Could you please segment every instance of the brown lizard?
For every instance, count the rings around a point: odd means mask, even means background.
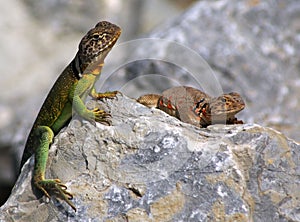
[[[180,86],[176,87],[173,87],[164,91],[162,95],[156,94],[147,94],[142,96],[137,99],[138,102],[149,107],[156,107],[184,122],[192,124],[201,127],[205,127],[212,124],[221,123],[233,124],[238,123],[243,123],[243,122],[235,118],[235,114],[244,109],[245,103],[239,94],[234,92],[226,94],[213,98],[207,94],[195,88],[186,86]]]

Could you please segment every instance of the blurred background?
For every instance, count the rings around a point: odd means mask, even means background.
[[[158,38],[179,43],[187,49],[194,50],[195,56],[185,54],[187,50],[181,50],[174,45],[167,45],[160,41],[139,46],[135,40],[124,56],[139,55],[143,58],[154,54],[158,56],[165,55],[179,59],[184,64],[204,64],[203,68],[196,71],[201,82],[211,77],[212,71],[224,92],[236,91],[241,94],[246,103],[246,108],[237,116],[246,123],[253,123],[273,128],[299,143],[300,118],[300,0],[218,0],[214,1],[170,0],[130,0],[126,1],[116,0],[11,0],[1,4],[0,34],[0,76],[0,204],[5,201],[16,178],[19,162],[27,135],[45,97],[58,76],[75,56],[79,42],[86,32],[101,20],[107,20],[119,25],[123,31],[120,39],[107,58],[105,69],[109,72],[110,63],[118,60],[122,43],[145,37]],[[155,61],[136,61],[115,69],[105,82],[105,87],[110,90],[126,89],[124,94],[136,98],[146,92],[159,92],[173,85],[162,80],[137,77],[146,74],[167,74],[181,84],[194,85],[195,81],[184,65],[180,67],[161,60]],[[280,140],[278,144],[285,146]]]

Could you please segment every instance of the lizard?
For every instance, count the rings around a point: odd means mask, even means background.
[[[243,123],[242,121],[235,118],[235,114],[236,114],[245,108],[245,104],[241,96],[237,93],[233,92],[216,97],[212,97],[200,90],[189,86],[177,86],[163,91],[162,95],[156,94],[148,94],[141,96],[137,99],[138,102],[149,107],[155,107],[184,122],[200,127],[205,127],[214,123],[226,123],[228,124]]]
[[[67,191],[67,186],[58,179],[46,179],[45,174],[48,157],[49,148],[55,135],[65,126],[66,126],[72,117],[72,108],[80,116],[89,121],[106,122],[110,115],[103,110],[97,108],[90,110],[85,106],[84,101],[89,94],[93,99],[112,98],[116,97],[117,91],[101,93],[96,92],[94,85],[100,75],[105,58],[118,39],[121,33],[121,29],[116,25],[106,21],[101,21],[84,36],[79,44],[78,50],[74,58],[70,63],[63,71],[54,84],[44,102],[38,114],[27,139],[21,162],[21,168],[33,153],[34,159],[33,184],[46,196],[50,199],[50,192],[54,194],[59,198],[63,200],[76,211],[76,208],[72,202],[73,194]]]

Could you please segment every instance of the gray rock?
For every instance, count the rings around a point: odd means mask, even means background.
[[[0,209],[0,221],[7,221],[160,221],[300,221],[299,208],[300,204],[299,193],[300,145],[289,139],[279,132],[272,129],[250,124],[242,125],[212,125],[204,130],[182,122],[159,110],[147,108],[124,96],[118,94],[117,99],[107,101],[98,105],[111,113],[112,126],[95,124],[75,118],[55,137],[55,141],[50,150],[49,166],[47,170],[47,178],[60,178],[74,195],[74,203],[78,209],[76,213],[65,203],[54,199],[48,200],[32,187],[31,181],[33,165],[33,158],[27,161],[8,201]],[[93,106],[95,102],[90,102],[88,106]]]

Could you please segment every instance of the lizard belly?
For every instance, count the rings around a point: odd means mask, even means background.
[[[54,134],[57,134],[60,130],[64,126],[69,122],[72,116],[72,106],[70,102],[66,103],[60,114],[52,125],[51,128],[53,130]]]

